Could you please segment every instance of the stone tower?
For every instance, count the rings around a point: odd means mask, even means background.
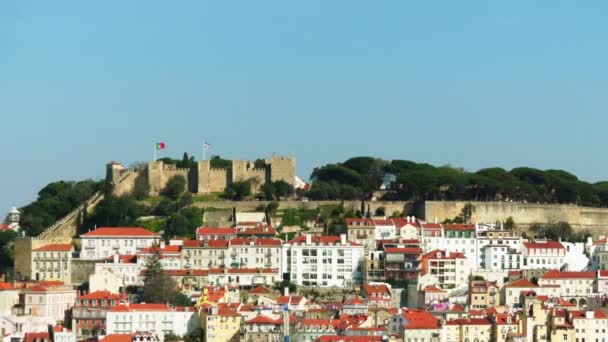
[[[295,185],[296,169],[296,162],[294,157],[288,156],[281,156],[275,154],[268,160],[265,161],[269,165],[270,171],[270,181],[276,181],[281,180],[286,182],[292,185]]]

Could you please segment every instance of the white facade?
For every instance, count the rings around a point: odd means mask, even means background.
[[[63,321],[66,315],[66,311],[72,307],[76,301],[77,295],[76,291],[67,286],[60,286],[46,287],[38,285],[24,291],[24,309],[26,315],[49,317],[58,321]]]
[[[159,249],[160,255],[159,261],[162,266],[163,270],[176,270],[183,269],[181,254],[181,246],[175,246],[177,245],[169,246],[164,246],[164,243],[161,243],[161,248]],[[137,255],[137,264],[140,271],[145,269],[145,266],[149,259],[152,258],[155,252],[155,247],[151,248],[147,248],[140,251]]]
[[[19,303],[19,296],[20,290],[15,288],[11,285],[6,284],[9,285],[0,289],[0,315],[11,315],[13,306]]]
[[[282,274],[276,269],[229,269],[219,273],[211,271],[207,277],[209,285],[226,286],[224,285],[243,286],[257,286],[262,285],[267,286],[271,286],[282,280]]]
[[[199,317],[194,308],[174,308],[164,304],[128,304],[118,306],[107,312],[106,320],[107,334],[133,334],[137,332],[148,332],[159,337],[162,342],[164,339],[164,335],[168,333],[172,333],[181,336],[185,335],[199,328]]]
[[[374,233],[375,235],[375,240],[381,240],[394,239],[397,237],[395,224],[390,220],[373,220],[375,227]]]
[[[270,238],[234,238],[229,241],[228,252],[228,266],[231,268],[266,268],[275,269],[280,272],[281,266],[281,255],[282,243],[280,239]]]
[[[362,279],[362,270],[364,259],[364,247],[346,240],[346,234],[339,237],[324,236],[318,237],[312,237],[311,235],[301,236],[283,245],[283,271],[291,281],[299,285],[327,287],[342,287],[360,283]]]
[[[102,291],[108,291],[112,293],[120,293],[122,287],[125,287],[124,280],[122,276],[115,273],[109,268],[101,268],[89,276],[89,291],[93,292]]]
[[[524,269],[559,269],[564,265],[566,258],[566,249],[559,241],[543,240],[539,240],[532,242],[524,242],[522,248],[522,252],[524,259],[521,268]]]
[[[113,262],[101,263],[95,263],[95,274],[101,274],[107,271],[104,270],[109,271],[117,276],[122,279],[121,285],[127,286],[134,285],[138,285],[139,279],[139,268],[137,263],[135,263],[134,258],[128,258],[116,256],[113,258]]]
[[[82,250],[80,256],[81,259],[93,260],[104,259],[117,254],[122,255],[135,255],[139,250],[150,247],[158,243],[160,239],[160,235],[149,231],[143,228],[134,227],[132,228],[115,228],[103,227],[81,235],[82,245]]]
[[[523,259],[522,253],[506,245],[485,245],[482,250],[482,269],[496,271],[505,270],[520,270]]]

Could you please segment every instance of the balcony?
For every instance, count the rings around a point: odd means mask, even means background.
[[[232,267],[239,267],[239,263],[235,261],[234,261],[229,265]]]
[[[271,251],[267,251],[264,255],[266,256],[264,257],[272,257],[272,252]]]

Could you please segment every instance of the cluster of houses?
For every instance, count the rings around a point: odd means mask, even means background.
[[[494,224],[444,224],[424,222],[413,217],[398,218],[346,218],[347,233],[338,236],[304,233],[289,240],[280,239],[275,228],[260,220],[252,222],[237,222],[234,227],[201,227],[196,230],[196,238],[163,240],[160,235],[140,227],[101,227],[80,235],[79,251],[70,244],[48,244],[32,251],[29,281],[0,283],[0,328],[4,341],[64,341],[99,340],[109,342],[178,340],[184,336],[200,333],[202,341],[296,341],[402,341],[406,342],[457,341],[605,341],[608,317],[604,308],[608,291],[608,240],[602,237],[594,242],[574,243],[542,239],[530,240]],[[127,293],[126,288],[142,286],[147,260],[158,255],[164,271],[191,300],[192,306],[177,307],[166,303],[141,303]],[[75,262],[91,264],[86,290],[72,281]],[[285,280],[297,286],[298,294],[276,287]]]

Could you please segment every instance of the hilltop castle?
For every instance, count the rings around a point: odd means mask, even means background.
[[[173,165],[166,164],[161,161],[153,161],[149,162],[143,172],[139,172],[140,176],[146,176],[151,196],[158,195],[172,177],[179,175],[185,177],[187,184],[187,188],[190,192],[203,194],[217,192],[223,192],[230,183],[251,180],[253,191],[257,191],[265,182],[282,180],[292,185],[295,183],[295,157],[273,155],[270,159],[265,159],[265,168],[255,168],[255,162],[243,160],[232,160],[229,168],[211,168],[211,160],[201,160],[197,162],[196,168],[177,168]],[[116,162],[107,163],[106,179],[112,184],[122,183],[122,189],[115,189],[115,193],[125,193],[131,191],[135,181],[120,182],[126,177],[135,172]]]

